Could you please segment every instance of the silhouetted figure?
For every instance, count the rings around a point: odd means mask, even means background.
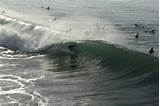
[[[76,49],[77,45],[76,44],[72,44],[68,46],[69,50],[74,54],[71,54],[70,60],[71,59],[70,63],[72,68],[73,69],[77,67],[76,62],[77,64],[77,58],[76,60],[77,56],[77,50]]]
[[[137,27],[140,26],[138,24],[134,24],[136,28]]]
[[[139,36],[139,33],[137,33],[135,37],[137,40]]]
[[[1,12],[4,13],[4,11]]]
[[[154,54],[154,51],[152,47],[149,51],[150,54]]]
[[[154,29],[149,32],[151,33],[155,33],[156,30]]]
[[[45,9],[50,10],[50,7],[49,6]]]
[[[76,44],[72,44],[68,46],[68,47],[71,52],[76,53],[76,49],[74,49],[78,46]]]

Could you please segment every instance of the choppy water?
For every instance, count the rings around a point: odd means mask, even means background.
[[[93,1],[89,0],[76,0],[72,1],[64,0],[47,1],[43,0],[15,0],[0,0],[0,9],[5,12],[0,14],[0,20],[0,101],[0,105],[3,106],[132,106],[158,106],[158,46],[159,48],[158,41],[158,0],[141,0],[137,1],[125,0],[97,0]],[[76,44],[76,54],[69,50],[68,46],[72,44]],[[152,55],[148,54],[148,51],[152,46],[156,53]],[[139,33],[139,39],[135,39],[136,33]],[[51,10],[44,9],[48,6],[50,6]],[[149,32],[155,28],[155,33]],[[138,23],[138,27],[134,25]]]

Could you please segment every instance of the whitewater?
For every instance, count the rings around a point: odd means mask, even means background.
[[[159,36],[158,21],[159,23],[158,12],[158,0],[91,0],[13,0],[1,0],[0,3],[0,105],[3,106],[133,106],[158,106],[158,74],[159,42],[158,40]],[[154,54],[149,54],[149,49],[154,48]],[[140,38],[136,39],[135,36],[138,32]]]

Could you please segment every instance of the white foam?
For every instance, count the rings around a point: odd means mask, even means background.
[[[42,75],[40,77],[32,78],[23,78],[19,76],[13,75],[0,75],[0,83],[1,81],[6,82],[4,81],[8,82],[19,85],[19,86],[14,87],[16,88],[6,89],[8,90],[4,89],[2,88],[4,87],[0,87],[0,95],[8,95],[8,97],[11,99],[9,100],[13,100],[9,103],[13,102],[11,103],[18,103],[19,105],[18,100],[14,99],[11,97],[9,95],[14,94],[21,94],[30,96],[32,101],[35,101],[33,100],[38,98],[38,102],[39,100],[38,104],[40,104],[40,106],[47,106],[48,100],[47,98],[42,96],[40,93],[33,91],[33,93],[27,91],[28,86],[26,86],[29,84],[30,86],[32,85],[33,87],[34,83],[33,82],[46,76]],[[27,85],[26,84],[26,83],[29,83]]]

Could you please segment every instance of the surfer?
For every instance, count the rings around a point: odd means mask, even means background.
[[[4,13],[4,11],[1,12]]]
[[[154,54],[154,51],[152,47],[149,51],[150,54]]]
[[[140,26],[138,24],[134,24],[136,28],[137,27]]]
[[[72,44],[68,46],[69,50],[75,54],[76,53],[76,49],[74,49],[78,46],[76,44]]]
[[[137,40],[139,36],[139,33],[137,33],[135,37]]]
[[[50,7],[49,6],[45,9],[50,10]]]
[[[77,45],[76,44],[72,44],[68,46],[69,50],[74,54],[71,54],[70,59],[70,64],[72,65],[70,65],[72,69],[75,69],[77,66],[77,58],[76,60],[77,56],[77,50],[76,49]]]
[[[155,33],[156,30],[154,29],[148,32],[152,33]]]

